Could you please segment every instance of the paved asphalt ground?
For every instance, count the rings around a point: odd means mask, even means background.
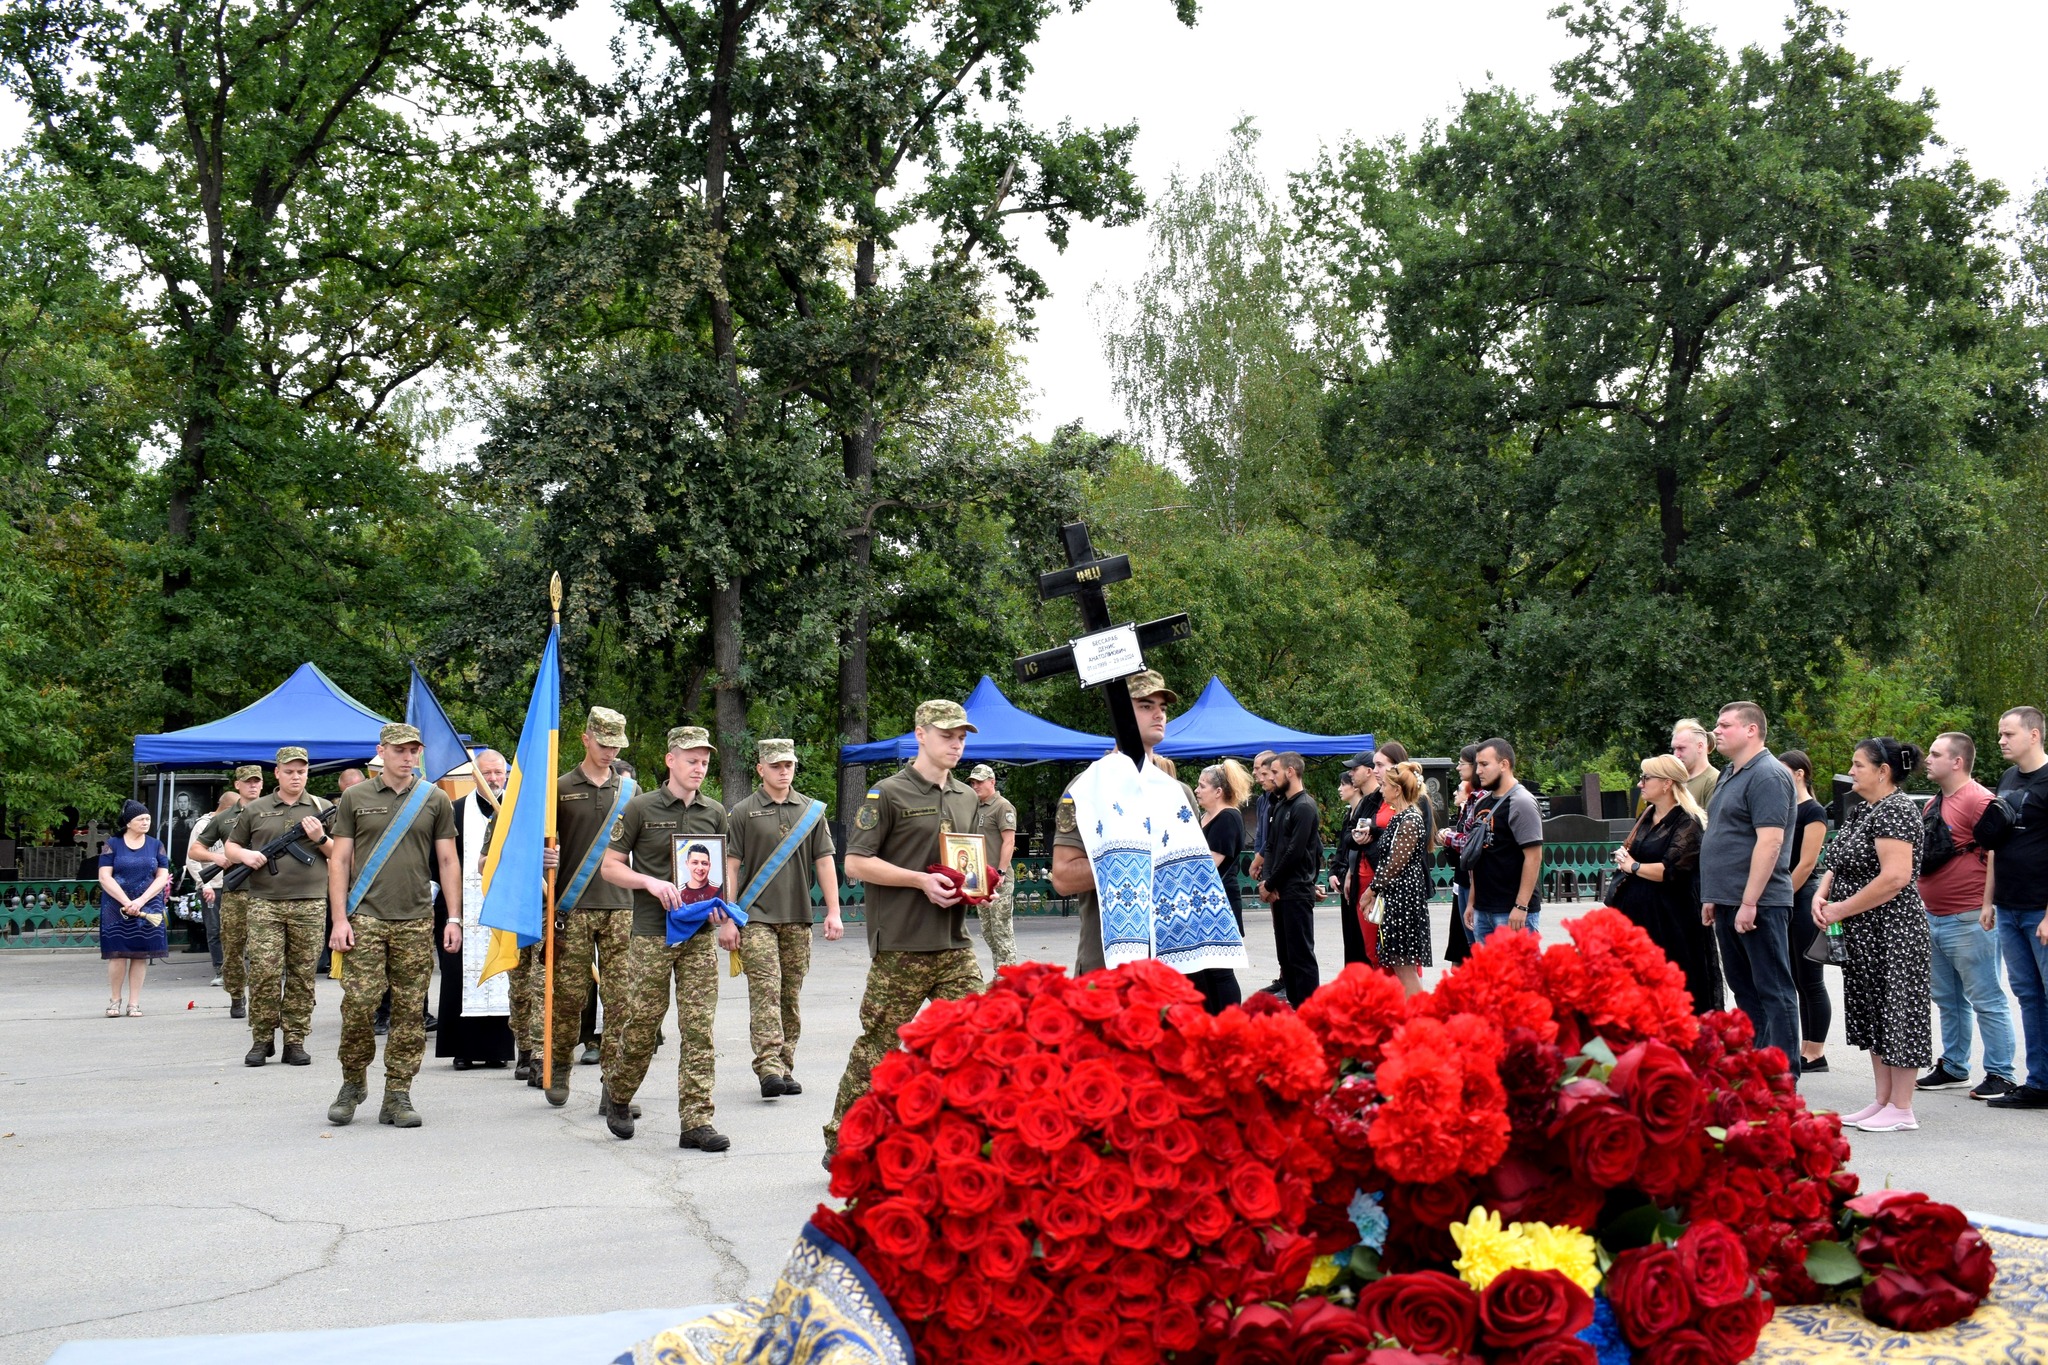
[[[749,1069],[744,978],[722,978],[716,1104],[733,1149],[719,1156],[677,1150],[673,1042],[662,1051],[639,1098],[646,1112],[632,1142],[615,1141],[595,1115],[596,1068],[576,1068],[569,1106],[556,1111],[504,1069],[458,1073],[430,1056],[412,1091],[426,1126],[404,1133],[375,1123],[379,1071],[371,1070],[371,1100],[352,1127],[330,1128],[323,1112],[338,1086],[339,983],[321,980],[308,1068],[242,1066],[249,1039],[201,956],[180,955],[149,973],[144,1018],[105,1019],[102,964],[91,954],[0,954],[0,1244],[7,1289],[0,1293],[0,1362],[39,1362],[66,1339],[348,1327],[403,1322],[562,1315],[726,1300],[768,1287],[809,1211],[826,1196],[820,1131],[853,1036],[867,953],[858,925],[841,944],[817,944],[798,1068],[806,1094],[763,1102]],[[1956,1091],[1922,1098],[1920,1132],[1856,1136],[1854,1165],[1869,1183],[1921,1188],[1966,1208],[2048,1223],[2048,1113],[1991,1111]],[[1868,1098],[1867,1064],[1842,1042],[1838,1013],[1830,1074],[1808,1078],[1803,1089],[1816,1107],[1855,1108]],[[1029,957],[1071,962],[1075,920],[1020,919],[1019,950]],[[1248,989],[1274,976],[1270,923],[1255,915]],[[1326,977],[1342,964],[1334,911],[1320,913],[1317,936]],[[1546,916],[1545,939],[1561,938],[1562,909]],[[1447,909],[1437,906],[1434,942],[1443,944]]]

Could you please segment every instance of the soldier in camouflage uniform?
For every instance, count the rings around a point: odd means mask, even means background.
[[[542,1047],[540,977],[544,955],[542,943],[537,941],[520,949],[517,965],[509,970],[509,1024],[519,1054],[514,1073],[516,1079],[525,1080],[538,1087],[540,1071],[537,1059]]]
[[[740,955],[747,975],[754,1068],[764,1099],[803,1093],[793,1074],[795,1048],[801,1033],[800,993],[810,963],[812,915],[809,892],[815,883],[825,898],[825,939],[835,941],[843,937],[832,837],[824,820],[820,817],[769,880],[756,890],[752,882],[816,802],[792,788],[797,762],[793,740],[765,739],[757,747],[757,770],[762,786],[729,810],[727,825],[728,894],[754,899],[745,905],[749,921],[739,932]]]
[[[731,1141],[713,1126],[714,1022],[719,985],[713,934],[700,929],[680,945],[667,943],[667,912],[684,904],[683,892],[674,879],[676,843],[686,836],[724,837],[725,807],[700,793],[714,750],[706,729],[690,726],[670,729],[667,739],[667,781],[634,797],[613,827],[601,872],[606,881],[633,893],[632,935],[628,947],[629,986],[625,1003],[626,1035],[617,1078],[607,1078],[606,1122],[615,1137],[630,1138],[635,1131],[631,1103],[648,1070],[668,1008],[672,979],[681,1034],[678,1063],[679,1146],[715,1152],[727,1150]],[[738,946],[737,925],[714,914],[716,944],[730,951]]]
[[[586,758],[559,778],[557,796],[559,847],[544,852],[544,865],[557,868],[557,931],[552,1035],[553,1053],[546,1096],[551,1105],[565,1105],[569,1096],[573,1052],[596,970],[605,1016],[601,1055],[603,1079],[617,1075],[626,1034],[629,943],[633,917],[631,892],[592,874],[580,889],[573,886],[578,872],[593,849],[601,861],[626,779],[612,767],[619,751],[629,744],[625,717],[614,709],[592,707],[582,737]],[[607,1112],[610,1100],[601,1086],[600,1109]]]
[[[221,985],[231,998],[231,1018],[240,1019],[246,1016],[246,964],[249,893],[246,889],[219,894],[217,912],[222,958]],[[244,809],[262,795],[262,773],[259,764],[249,763],[236,767],[233,782],[241,802],[233,809],[217,814],[197,832],[187,855],[227,868],[234,864],[226,852],[227,841],[235,837]]]
[[[896,1030],[913,1019],[926,1000],[957,999],[980,990],[984,983],[965,930],[962,897],[950,882],[924,869],[941,861],[942,833],[975,833],[978,811],[973,791],[951,777],[973,727],[962,705],[945,699],[922,703],[916,713],[917,757],[906,767],[869,789],[854,817],[845,863],[849,878],[866,883],[865,908],[871,963],[860,1011],[863,1032],[851,1051],[825,1135],[825,1166],[829,1171],[841,1119],[867,1089],[873,1067],[900,1042]]]
[[[978,908],[984,937],[991,953],[993,971],[1018,962],[1013,931],[1013,863],[1018,819],[1014,805],[998,793],[993,767],[983,762],[970,771],[968,783],[978,797],[977,821],[988,842],[987,865],[1001,874],[991,898]]]
[[[249,998],[248,1007],[253,1043],[244,1060],[248,1066],[262,1066],[274,1052],[280,1022],[284,1033],[283,1061],[290,1065],[309,1065],[311,1060],[303,1045],[309,1032],[314,1000],[314,980],[327,911],[327,869],[323,860],[332,850],[332,840],[319,819],[330,803],[305,791],[309,770],[307,749],[287,745],[276,752],[275,791],[243,805],[237,829],[225,846],[229,861],[250,867],[247,929]],[[286,855],[269,865],[259,849],[296,827],[304,834],[304,844],[322,859],[309,867]]]
[[[423,776],[415,772],[422,750],[419,731],[407,723],[385,724],[378,748],[382,774],[351,787],[339,799],[328,866],[332,950],[344,954],[340,1058],[344,1082],[327,1115],[331,1124],[347,1125],[367,1096],[366,1071],[375,1054],[374,1016],[387,989],[396,1002],[423,1001],[434,962],[432,881],[439,881],[449,914],[442,942],[447,952],[460,953],[462,937],[461,878],[452,801],[431,785],[414,818],[390,843],[384,862],[366,882],[363,873]],[[394,1008],[385,1044],[385,1090],[378,1122],[408,1128],[422,1124],[408,1092],[425,1053],[424,1011]],[[352,915],[348,900],[357,883],[366,883]]]

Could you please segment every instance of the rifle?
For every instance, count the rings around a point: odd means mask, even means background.
[[[313,866],[317,856],[306,845],[306,835],[301,824],[294,822],[290,827],[257,850],[266,860],[264,871],[276,876],[278,858],[288,856],[304,865]],[[226,871],[219,884],[219,892],[239,891],[256,870],[248,865],[238,864]],[[330,830],[339,808],[331,804],[319,816],[322,830]]]

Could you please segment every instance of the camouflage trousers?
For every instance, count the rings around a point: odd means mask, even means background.
[[[853,1046],[839,1088],[832,1118],[824,1130],[828,1151],[835,1147],[838,1127],[847,1110],[867,1091],[871,1072],[884,1056],[899,1046],[898,1029],[912,1020],[927,1001],[960,999],[985,987],[972,947],[932,952],[880,951],[873,956],[860,1009],[863,1032]]]
[[[223,988],[232,1000],[241,1000],[245,994],[247,982],[248,915],[251,896],[247,891],[223,892],[219,897],[219,912],[220,940],[223,958],[221,975]]]
[[[374,1023],[377,1008],[388,988],[396,1007],[391,1012],[383,1059],[386,1090],[406,1090],[421,1066],[425,1043],[424,1012],[408,1003],[424,1000],[435,960],[433,922],[431,918],[389,922],[360,913],[351,919],[356,945],[344,955],[342,1021],[339,1058],[345,1079],[361,1083],[376,1050]]]
[[[538,1055],[541,1048],[541,1007],[539,1001],[542,985],[540,964],[543,959],[543,943],[538,942],[520,949],[518,965],[508,971],[510,1012],[508,1021],[517,1049]]]
[[[810,965],[813,928],[808,924],[749,923],[740,930],[740,952],[748,984],[753,1069],[757,1077],[792,1075],[794,1052],[801,1033],[800,992]]]
[[[649,1069],[668,1010],[672,978],[680,1033],[678,1056],[678,1112],[683,1132],[711,1122],[715,1111],[712,1099],[715,1050],[713,1029],[719,986],[714,929],[707,924],[683,944],[670,947],[663,936],[632,936],[628,950],[628,986],[624,1014],[627,1027],[618,1072],[607,1080],[613,1100],[631,1102]]]
[[[309,1033],[314,1003],[314,980],[328,921],[328,903],[323,899],[272,900],[251,896],[248,901],[247,937],[249,998],[248,1016],[252,1034],[258,1043],[269,1042],[282,1022],[285,1042],[303,1044]]]
[[[556,1086],[567,1086],[572,1069],[572,1055],[581,1038],[581,1021],[590,996],[594,969],[603,1009],[601,1059],[604,1078],[617,1075],[626,1032],[632,909],[574,911],[560,918],[563,927],[556,937],[552,1035],[553,1057],[551,1078]]]
[[[1005,876],[991,900],[977,908],[981,923],[983,936],[991,955],[994,970],[1018,962],[1013,929],[1014,895],[1011,877]]]

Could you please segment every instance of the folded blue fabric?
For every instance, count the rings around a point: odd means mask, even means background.
[[[745,926],[748,921],[747,914],[732,903],[715,897],[687,904],[667,912],[666,941],[670,947],[686,942],[705,925],[714,911],[722,912],[740,926]]]

